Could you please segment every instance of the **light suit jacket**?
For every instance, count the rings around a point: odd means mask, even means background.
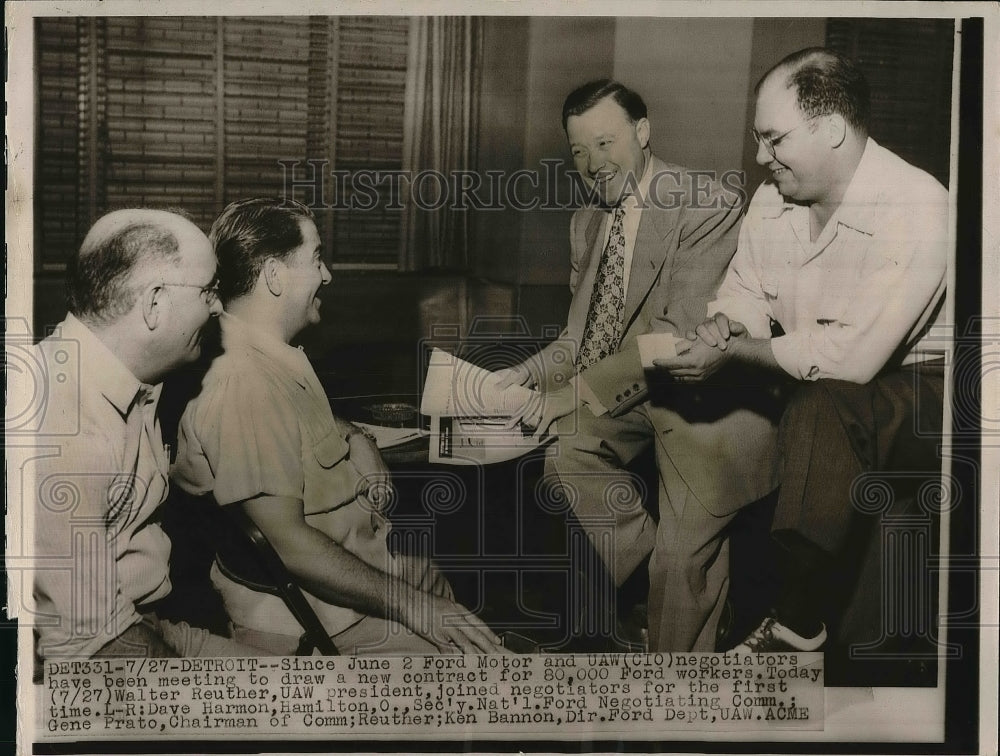
[[[735,252],[742,207],[734,189],[676,165],[667,164],[653,156],[653,179],[637,232],[625,302],[625,331],[618,351],[579,374],[612,415],[624,414],[644,402],[663,449],[702,505],[714,515],[727,514],[773,490],[777,407],[771,392],[761,387],[763,376],[735,370],[721,370],[707,386],[673,384],[665,374],[643,372],[636,339],[640,334],[668,331],[681,337],[701,323]],[[582,336],[611,213],[595,206],[577,210],[571,221],[572,300],[563,334],[539,354],[540,382],[548,391],[563,386],[573,377],[575,352]]]

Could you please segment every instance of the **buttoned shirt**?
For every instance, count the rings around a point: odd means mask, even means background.
[[[172,472],[175,482],[187,491],[199,495],[211,492],[220,506],[265,496],[302,500],[306,522],[367,563],[389,573],[397,572],[387,547],[388,522],[359,491],[364,487],[362,477],[349,459],[349,446],[341,425],[337,424],[321,384],[304,352],[276,338],[255,331],[238,318],[224,313],[220,318],[224,353],[214,360],[198,394],[185,409],[178,431],[178,453]],[[252,590],[230,580],[216,569],[212,576],[234,623],[263,631],[298,635],[302,630],[279,598]],[[327,630],[333,635],[364,617],[353,610],[328,604],[306,593]]]
[[[169,569],[170,542],[158,523],[157,510],[166,497],[168,462],[155,413],[160,387],[142,384],[84,324],[70,314],[53,335],[34,346],[34,354],[43,371],[44,415],[38,419],[37,457],[31,466],[34,475],[35,595],[41,656],[90,656],[141,618],[135,607],[160,599],[170,592]]]
[[[775,360],[792,377],[802,380],[833,378],[865,383],[884,369],[939,357],[946,338],[944,302],[948,251],[948,192],[931,175],[907,163],[869,138],[861,159],[840,204],[815,241],[810,240],[809,207],[783,199],[775,185],[768,181],[756,191],[740,230],[738,248],[715,301],[709,303],[708,316],[720,312],[746,325],[752,337],[769,338],[771,320],[779,322],[785,335],[770,339]]]

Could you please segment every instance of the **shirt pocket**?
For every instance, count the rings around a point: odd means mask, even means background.
[[[346,440],[334,429],[314,443],[306,455],[305,484],[306,489],[304,498],[307,514],[315,514],[334,510],[356,499],[363,482],[360,475],[348,457],[350,448]]]
[[[824,293],[816,310],[816,322],[821,325],[831,325],[837,323],[847,325],[849,321],[848,309],[850,304],[850,297],[845,295],[830,292]]]
[[[763,273],[761,281],[761,288],[765,298],[770,302],[777,300],[779,292],[779,278],[777,272],[772,270],[768,270]]]
[[[328,469],[332,468],[347,457],[349,452],[349,446],[346,440],[338,433],[336,428],[332,428],[327,434],[313,444],[312,449],[312,455],[315,461],[321,468]]]

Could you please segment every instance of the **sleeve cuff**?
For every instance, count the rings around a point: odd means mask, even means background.
[[[771,339],[771,347],[775,360],[783,370],[797,380],[814,380],[818,374],[818,367],[802,360],[809,355],[808,344],[799,334],[793,333]]]

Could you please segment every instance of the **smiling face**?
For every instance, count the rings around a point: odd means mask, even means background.
[[[626,111],[609,95],[580,115],[569,116],[566,123],[566,131],[574,163],[589,189],[594,190],[604,205],[612,206],[618,204],[627,192],[637,186],[646,166],[647,156],[645,152],[649,141],[649,124],[646,117],[634,122],[630,120]]]
[[[795,90],[785,86],[782,76],[773,76],[762,85],[757,96],[754,126],[761,137],[773,139],[774,156],[762,142],[757,145],[756,161],[770,170],[773,179],[782,195],[791,200],[808,203],[824,201],[830,190],[831,178],[834,174],[832,163],[834,156],[823,116],[810,120],[799,109]]]
[[[318,296],[319,289],[331,281],[332,277],[321,256],[321,242],[314,221],[302,218],[298,221],[302,237],[302,244],[285,256],[282,261],[286,272],[283,296],[287,296],[285,310],[291,331],[297,333],[309,325],[319,323],[321,319],[320,310],[321,302]]]

